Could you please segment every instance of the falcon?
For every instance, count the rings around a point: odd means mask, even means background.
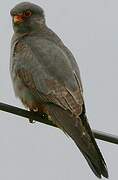
[[[95,140],[87,119],[84,101],[83,96],[83,91],[80,76],[80,72],[78,66],[74,57],[70,50],[65,46],[61,40],[52,30],[48,28],[46,24],[45,17],[43,9],[39,6],[35,4],[27,2],[22,2],[24,3],[17,4],[10,12],[12,19],[14,34],[12,38],[11,47],[10,70],[11,77],[13,84],[15,95],[20,98],[25,107],[32,111],[38,111],[42,113],[46,113],[51,121],[62,130],[71,137],[84,156],[95,175],[100,178],[103,176],[108,178],[108,173],[106,164],[100,151]]]

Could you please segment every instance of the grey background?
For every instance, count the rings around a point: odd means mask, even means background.
[[[112,133],[118,135],[118,83],[117,79],[118,75],[118,1],[116,0],[61,0],[39,0],[33,0],[33,2],[38,4],[44,8],[47,20],[47,24],[62,38],[65,43],[72,51],[75,56],[80,67],[84,90],[85,99],[88,117],[92,128]],[[97,179],[93,174],[79,151],[73,141],[65,136],[62,131],[37,123],[33,124],[29,124],[27,120],[7,113],[0,112],[0,180],[40,180],[68,180],[85,179],[95,180]],[[22,1],[11,0],[13,1],[3,0],[0,7],[0,85],[0,101],[17,106],[23,107],[18,99],[14,97],[9,71],[9,63],[10,41],[13,31],[12,32],[11,18],[9,14],[10,9],[17,3]],[[100,148],[108,165],[110,180],[114,180],[118,178],[117,172],[118,166],[118,146],[107,143],[101,141],[97,141]]]

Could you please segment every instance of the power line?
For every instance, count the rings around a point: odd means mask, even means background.
[[[14,114],[19,116],[29,118],[27,119],[32,119],[38,122],[49,125],[54,127],[58,127],[54,124],[49,119],[48,121],[48,116],[45,114],[44,114],[37,112],[32,112],[16,107],[3,103],[0,103],[0,110],[3,111]],[[118,136],[117,136],[107,133],[95,130],[93,130],[93,133],[96,139],[102,140],[108,142],[116,144],[118,144]]]

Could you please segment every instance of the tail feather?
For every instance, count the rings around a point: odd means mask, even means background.
[[[101,173],[99,168],[95,166],[89,158],[88,156],[83,153],[82,153],[87,161],[91,169],[98,178],[101,178],[101,174],[103,173]]]
[[[87,161],[88,163],[88,164],[95,175],[99,178],[101,178],[101,176],[105,176],[103,177],[108,178],[108,173],[106,165],[107,164],[103,164],[103,162],[98,163],[98,165],[96,165],[90,157],[89,158],[87,154],[86,156],[86,154],[82,152],[82,153]]]
[[[100,151],[94,138],[93,134],[87,121],[87,120],[86,116],[76,117],[73,115],[72,114],[70,111],[62,109],[61,107],[52,103],[48,103],[50,104],[46,104],[46,106],[47,112],[53,122],[54,123],[71,137],[74,141],[84,156],[88,163],[90,167],[94,173],[98,178],[101,178],[101,176],[108,178],[108,173],[106,164]],[[84,121],[81,120],[84,118]]]

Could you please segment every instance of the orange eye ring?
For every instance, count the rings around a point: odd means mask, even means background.
[[[32,14],[33,13],[29,10],[28,9],[25,13],[24,11],[24,16],[26,17],[30,17]]]

